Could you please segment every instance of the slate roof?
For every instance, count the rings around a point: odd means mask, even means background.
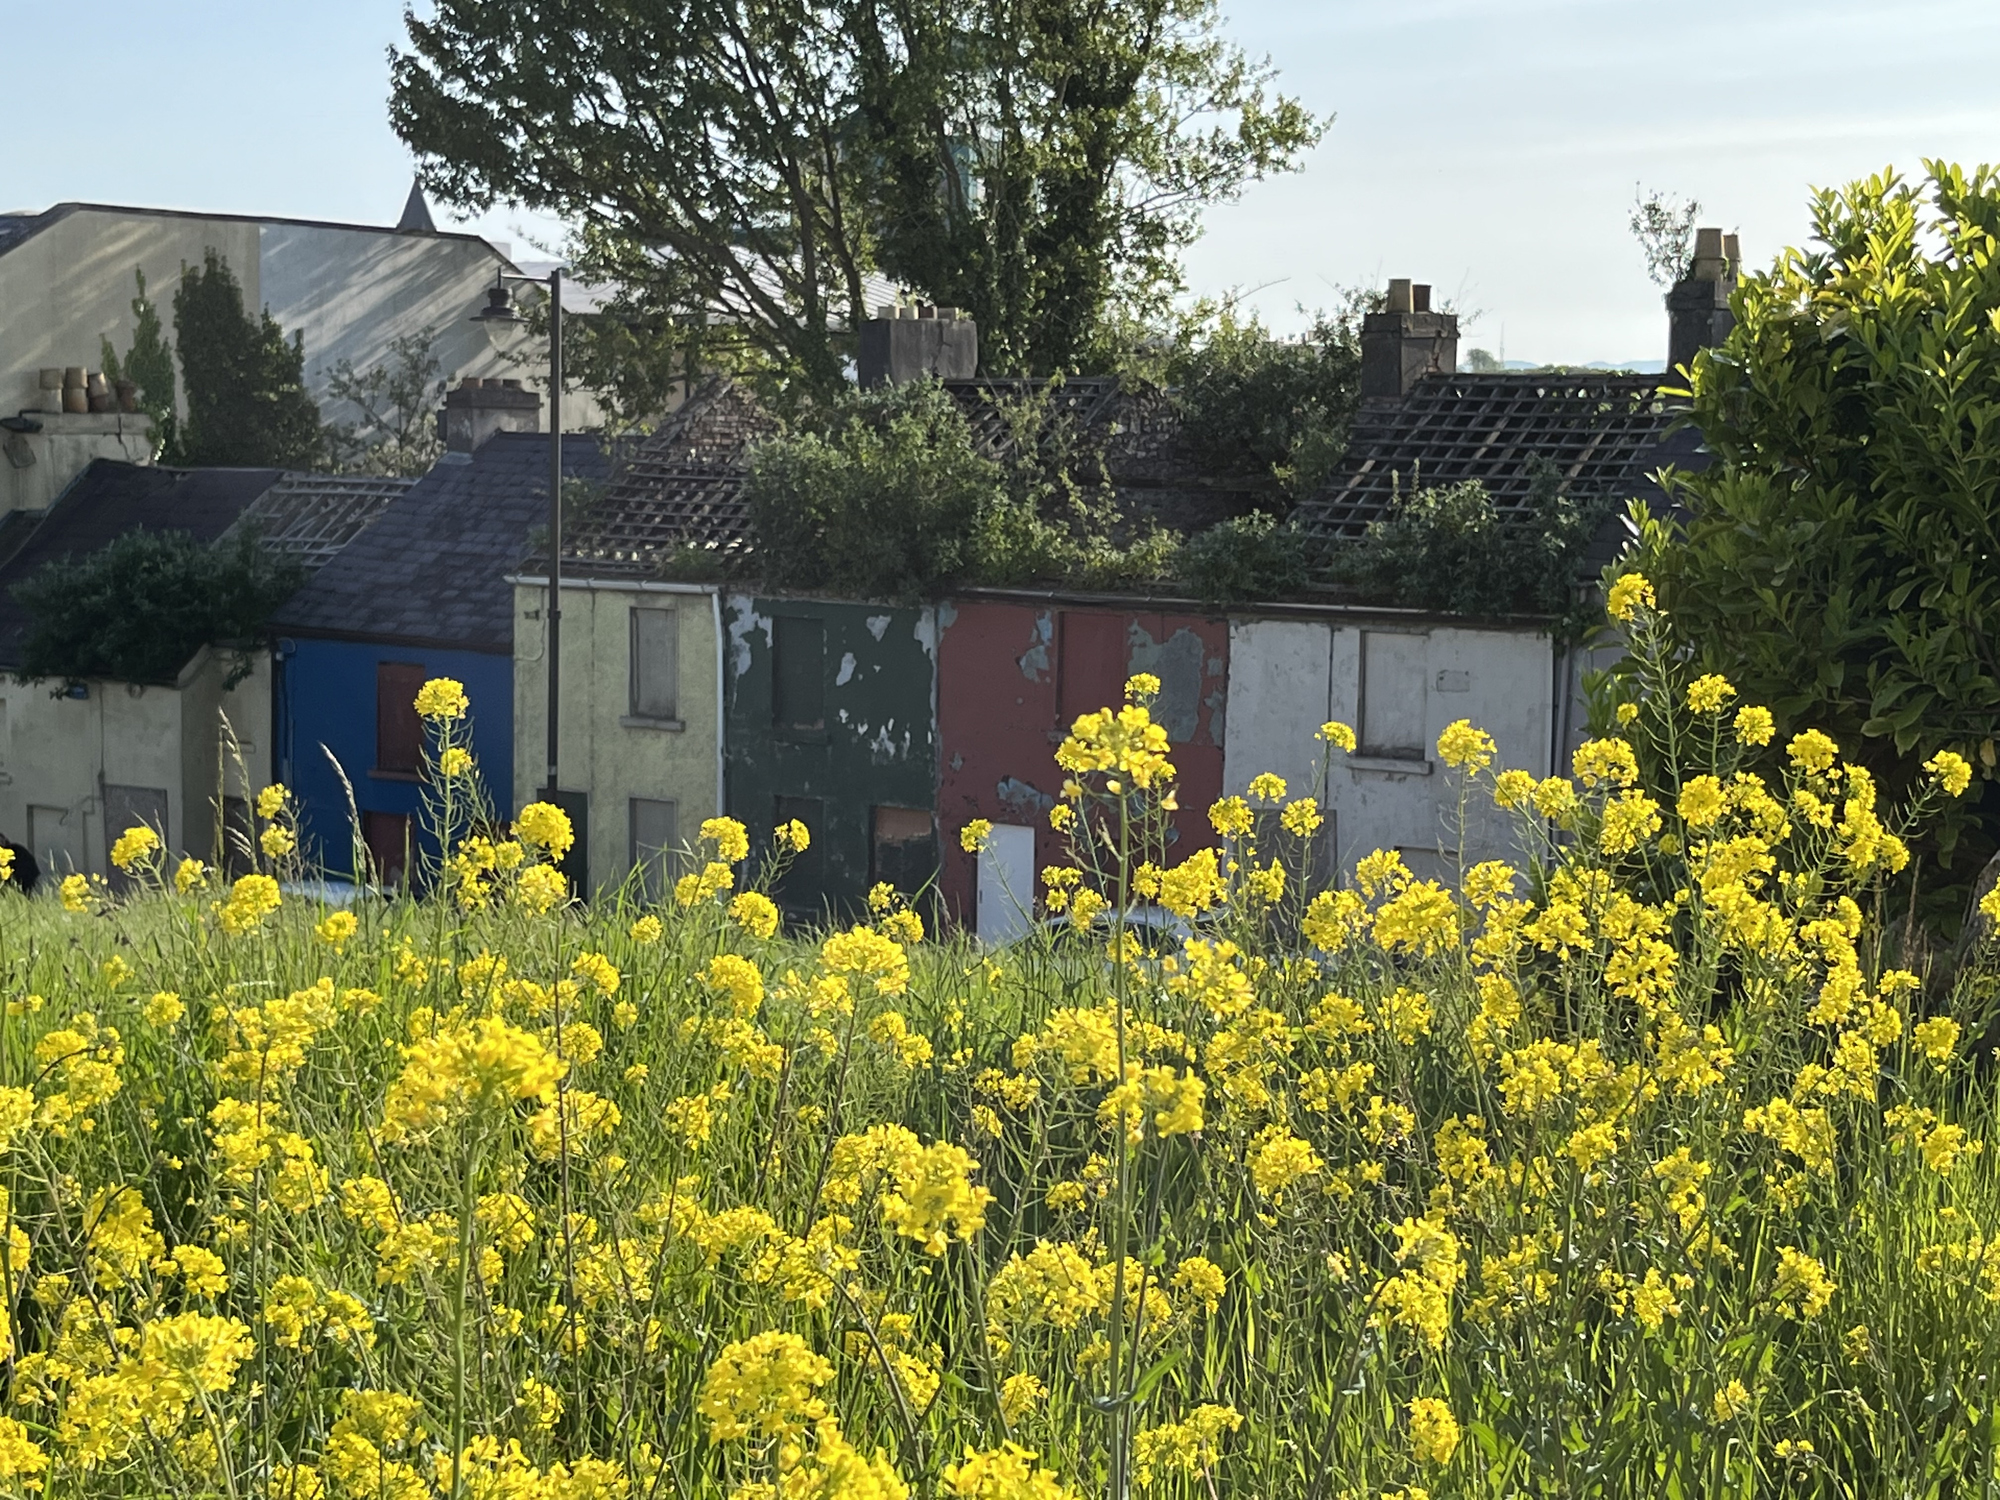
[[[1300,529],[1325,538],[1354,538],[1388,514],[1397,493],[1479,479],[1502,516],[1524,510],[1543,459],[1556,466],[1566,493],[1575,498],[1643,498],[1658,509],[1666,500],[1649,476],[1670,461],[1684,468],[1698,467],[1707,459],[1692,428],[1678,426],[1682,412],[1659,393],[1660,376],[1585,372],[1432,375],[1418,382],[1400,402],[1368,402],[1357,412],[1347,453],[1327,483],[1293,512]]]
[[[1055,384],[1025,380],[947,380],[946,389],[966,412],[979,448],[994,458],[1009,458],[1031,436],[1044,460],[1065,462],[1080,485],[1106,484],[1128,526],[1150,520],[1178,530],[1198,530],[1243,510],[1269,487],[1241,477],[1211,478],[1200,473],[1164,392],[1126,387],[1114,377],[1083,377]],[[629,452],[603,497],[565,537],[565,567],[598,577],[647,577],[675,552],[689,548],[713,554],[719,565],[746,557],[755,549],[754,525],[745,489],[747,449],[778,426],[746,390],[726,381],[714,381],[697,390],[664,427]],[[1009,404],[1028,400],[1043,401],[1041,421],[1031,429],[1013,418]]]
[[[222,536],[254,502],[284,476],[280,469],[173,469],[98,458],[74,479],[36,524],[23,523],[14,534],[15,545],[0,566],[0,664],[15,665],[29,625],[27,613],[12,598],[13,587],[48,562],[67,556],[89,555],[129,531],[186,532],[198,542],[211,542]]]
[[[270,468],[179,469],[99,459],[83,469],[45,513],[16,512],[0,530],[0,664],[13,665],[30,622],[12,598],[12,587],[52,559],[91,554],[128,531],[184,532],[200,543],[216,542],[252,526],[265,550],[293,558],[309,569],[319,567],[374,520],[413,481],[392,477],[301,474]]]
[[[294,635],[507,653],[512,651],[513,598],[507,578],[547,514],[547,435],[502,432],[491,437],[469,456],[449,455],[387,506],[379,519],[328,563],[273,619],[272,629]],[[593,438],[564,434],[564,477],[603,482],[609,469],[603,450]]]

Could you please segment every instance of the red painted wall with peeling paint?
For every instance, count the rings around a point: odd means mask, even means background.
[[[1153,671],[1164,683],[1155,714],[1168,726],[1180,788],[1174,860],[1215,842],[1206,810],[1222,793],[1224,720],[1228,668],[1228,624],[1223,618],[1034,601],[955,599],[939,605],[938,685],[940,884],[947,912],[969,927],[975,910],[975,859],[960,849],[958,831],[973,818],[1036,826],[1037,867],[1064,862],[1063,842],[1047,825],[1047,811],[1063,779],[1052,757],[1075,717],[1120,702],[1124,682],[1133,671]]]

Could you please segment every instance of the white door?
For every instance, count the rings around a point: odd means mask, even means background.
[[[985,849],[978,857],[976,897],[977,934],[982,942],[990,944],[1008,943],[1024,935],[1031,927],[1035,889],[1035,828],[1027,826],[995,824]]]

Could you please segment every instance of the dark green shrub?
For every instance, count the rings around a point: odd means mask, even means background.
[[[272,611],[304,582],[304,570],[292,561],[271,559],[248,533],[227,544],[204,546],[182,531],[127,533],[93,554],[52,560],[13,588],[13,597],[32,617],[16,676],[18,681],[99,679],[147,683],[169,683],[204,644],[247,643],[261,632]],[[241,653],[228,681],[232,686],[249,672],[249,655]]]

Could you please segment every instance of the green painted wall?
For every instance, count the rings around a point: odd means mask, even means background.
[[[762,842],[782,816],[800,815],[810,826],[814,845],[779,893],[783,904],[797,913],[828,907],[851,916],[878,877],[913,890],[935,869],[935,613],[930,607],[897,607],[737,594],[723,600],[726,774],[728,809]]]

